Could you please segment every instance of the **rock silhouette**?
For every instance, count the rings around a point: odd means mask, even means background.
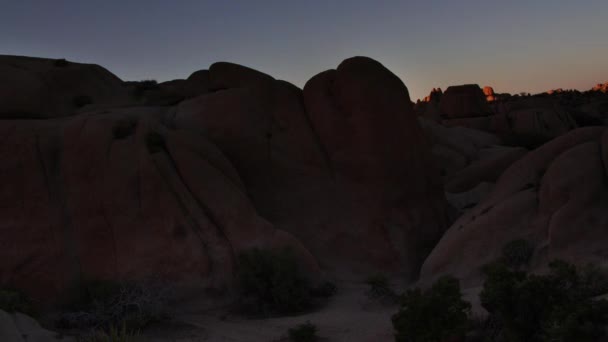
[[[0,122],[2,166],[0,170],[7,183],[0,195],[1,242],[0,284],[22,289],[41,303],[61,302],[80,284],[89,279],[113,280],[138,279],[153,276],[168,280],[185,292],[230,288],[238,254],[251,248],[291,248],[313,278],[320,268],[343,274],[368,274],[374,269],[403,273],[413,281],[423,261],[449,223],[441,182],[426,137],[416,120],[405,84],[378,62],[358,56],[312,78],[303,90],[246,67],[228,63],[217,63],[185,80],[168,83],[124,83],[105,74],[85,82],[107,84],[106,78],[113,81],[107,100],[95,97],[98,106],[74,108],[63,102],[73,94],[68,91],[46,94],[33,83],[24,84],[20,92],[45,95],[57,107],[23,103],[19,112],[13,102],[1,102],[0,112],[48,118],[44,120],[25,120],[6,115]],[[68,62],[76,76],[66,79],[65,89],[78,89],[78,82],[94,70],[104,70],[94,66],[74,66]],[[46,68],[58,68],[49,60],[35,60]],[[30,62],[16,57],[6,58],[9,64]],[[5,90],[0,97],[8,99],[11,92]],[[133,89],[141,89],[137,97]]]

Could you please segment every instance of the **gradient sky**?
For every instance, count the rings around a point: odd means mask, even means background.
[[[186,77],[195,70],[206,69],[214,61],[229,61],[249,66],[300,86],[317,73],[337,66],[341,60],[356,55],[364,55],[377,59],[399,76],[408,87],[413,100],[423,97],[434,87],[471,83],[493,86],[497,92],[539,92],[559,87],[587,90],[597,83],[608,81],[608,0],[525,0],[493,1],[447,0],[403,1],[313,0],[299,1],[249,0],[245,1],[143,0],[104,1],[90,0],[0,0],[0,53],[56,58],[101,64],[125,80],[155,79],[161,81]]]

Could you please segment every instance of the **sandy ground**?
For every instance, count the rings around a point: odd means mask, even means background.
[[[227,308],[210,310],[202,313],[177,315],[169,326],[157,327],[145,332],[140,341],[158,342],[163,341],[180,342],[221,341],[232,342],[273,342],[286,341],[287,332],[290,328],[309,321],[317,326],[319,335],[323,341],[348,342],[358,341],[365,342],[385,342],[394,341],[392,332],[391,317],[397,310],[396,305],[378,303],[368,299],[365,293],[368,287],[364,284],[350,283],[339,283],[337,292],[324,307],[314,312],[296,316],[283,317],[264,319],[249,319],[232,315]]]

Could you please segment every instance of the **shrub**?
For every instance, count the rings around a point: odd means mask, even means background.
[[[133,134],[137,125],[137,122],[132,120],[120,120],[115,123],[112,129],[112,132],[114,139],[124,139]]]
[[[398,300],[398,296],[390,287],[388,279],[385,275],[381,274],[377,274],[366,278],[365,282],[369,287],[366,293],[369,298],[373,300],[378,300],[394,302]]]
[[[464,337],[469,328],[469,317],[471,305],[463,300],[460,289],[459,281],[452,277],[441,277],[430,289],[423,291],[418,288],[408,291],[401,297],[401,306],[399,312],[393,316],[392,321],[396,333],[395,338],[396,342],[444,341],[450,338],[457,338]]]
[[[147,148],[149,153],[154,154],[160,152],[165,149],[166,149],[165,141],[163,136],[157,132],[150,132],[145,136],[145,140]]]
[[[595,341],[607,336],[605,327],[608,322],[608,301],[594,299],[604,287],[596,285],[597,279],[603,278],[593,272],[589,273],[581,272],[574,266],[562,261],[555,261],[550,264],[550,273],[545,275],[530,275],[520,271],[510,269],[502,263],[495,263],[484,268],[487,278],[480,296],[482,306],[488,311],[493,319],[500,321],[502,337],[508,340],[527,341]]]
[[[304,277],[292,252],[288,249],[278,250],[267,250],[253,249],[240,255],[239,260],[237,279],[238,279],[240,295],[239,305],[242,311],[247,314],[268,316],[274,314],[288,314],[300,312],[309,309],[312,305],[311,288],[308,280]]]
[[[33,312],[32,306],[28,298],[24,294],[17,290],[4,288],[0,288],[0,310],[2,310],[11,313],[15,312],[19,312],[27,314],[32,314]]]
[[[106,330],[120,325],[129,330],[138,330],[151,323],[163,320],[168,318],[167,307],[167,301],[169,296],[168,287],[161,282],[149,280],[149,281],[119,283],[107,282],[90,282],[85,286],[86,290],[83,296],[73,305],[72,310],[62,314],[57,323],[58,327],[65,329],[75,328],[79,329],[98,328]]]
[[[65,59],[58,59],[54,61],[53,65],[56,67],[65,67],[69,66],[70,63]]]
[[[93,101],[91,97],[87,95],[76,95],[72,100],[73,105],[77,108],[81,108],[85,106],[93,103]]]
[[[288,332],[290,342],[312,342],[320,340],[317,334],[317,327],[309,321],[307,323],[301,324],[294,328],[290,328]]]
[[[78,338],[77,342],[134,342],[138,334],[128,331],[125,324],[123,323],[120,328],[116,327],[114,325],[105,330],[96,330],[90,335]]]
[[[526,240],[520,239],[511,241],[504,245],[502,252],[502,260],[507,266],[512,267],[518,269],[528,264],[534,252],[534,248],[531,243]]]

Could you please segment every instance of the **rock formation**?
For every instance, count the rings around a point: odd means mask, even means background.
[[[322,269],[347,276],[382,271],[403,273],[411,280],[418,274],[419,267],[446,228],[448,219],[441,181],[423,132],[416,120],[406,87],[397,77],[376,61],[361,57],[346,60],[336,68],[312,77],[303,90],[246,67],[219,62],[183,81],[124,83],[100,67],[17,57],[0,58],[0,68],[11,71],[10,79],[18,88],[0,88],[0,103],[2,144],[0,170],[6,182],[0,194],[0,242],[0,286],[18,287],[42,303],[61,301],[87,280],[119,280],[162,277],[182,289],[181,293],[230,288],[238,253],[251,248],[290,247],[312,276]],[[70,101],[75,93],[90,89],[94,104],[76,109]],[[57,73],[59,81],[52,92],[38,76]],[[35,65],[40,72],[32,73],[16,65]],[[47,118],[43,120],[23,120],[21,116]],[[21,100],[14,93],[25,94]]]
[[[489,86],[485,86],[483,89],[483,92],[486,97],[486,99],[488,102],[492,102],[496,101],[496,95],[493,88]]]
[[[494,189],[484,200],[453,223],[424,264],[421,273],[421,282],[428,282],[443,274],[451,274],[462,279],[465,285],[472,286],[481,284],[480,267],[498,257],[504,244],[515,239],[526,239],[534,244],[535,250],[532,262],[532,269],[537,270],[556,257],[578,264],[592,263],[605,266],[606,247],[608,242],[606,231],[608,224],[608,181],[608,130],[604,127],[590,127],[575,130],[546,144],[515,162],[500,177]]]
[[[486,116],[491,114],[491,110],[487,103],[486,98],[481,88],[477,85],[463,85],[459,86],[452,86],[447,88],[440,101],[440,110],[443,117],[451,119],[460,118],[471,117]]]

